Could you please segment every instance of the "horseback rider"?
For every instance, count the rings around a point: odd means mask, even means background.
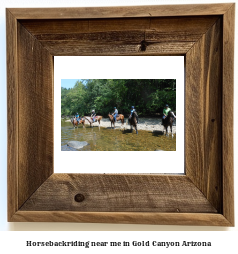
[[[171,110],[168,105],[169,104],[166,104],[164,109],[163,110],[162,123],[162,125],[164,125],[164,121],[167,116],[169,111],[171,111]]]
[[[80,118],[78,113],[76,113],[75,117],[78,123],[80,123],[78,122],[82,119]]]
[[[116,118],[118,114],[118,111],[116,107],[114,107],[114,113],[112,115],[114,118],[115,123],[116,122]]]
[[[91,118],[93,119],[93,122],[95,122],[96,115],[95,110],[92,110]]]
[[[166,104],[164,109],[163,109],[162,124],[163,125],[164,125],[164,121],[167,116],[169,111],[171,111],[171,109],[170,109],[168,104]],[[176,117],[173,112],[173,117],[176,118]]]
[[[132,115],[134,111],[136,118],[138,124],[138,116],[134,107],[133,105],[131,108],[131,110],[129,118],[129,120],[132,116]]]

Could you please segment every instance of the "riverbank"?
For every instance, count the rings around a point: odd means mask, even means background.
[[[159,118],[145,118],[141,117],[143,118],[139,118],[139,124],[137,125],[137,129],[140,130],[150,131],[155,132],[161,132],[165,129],[164,128],[161,123],[161,119]],[[121,123],[121,121],[117,122],[116,121],[115,128],[118,129],[130,129],[130,125],[127,124],[127,119],[125,119],[125,122],[123,126]],[[100,123],[100,127],[109,128],[111,128],[111,123],[108,118],[103,118]],[[173,133],[176,133],[176,119],[175,121],[172,128]],[[94,127],[98,127],[99,126],[98,122],[97,122],[93,124]],[[85,121],[87,127],[89,125],[88,121]],[[70,118],[69,120],[65,120],[65,122],[70,122]],[[170,133],[170,129],[169,127],[169,131]]]

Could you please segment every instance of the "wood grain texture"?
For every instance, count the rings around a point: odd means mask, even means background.
[[[17,41],[17,21],[11,13],[7,9],[6,14],[7,49],[7,113],[8,111],[7,119],[7,123],[8,127],[7,132],[8,146],[7,150],[8,180],[8,221],[12,216],[18,209],[18,146],[18,103],[18,74]]]
[[[234,68],[234,34],[235,12],[235,4],[233,4],[223,17],[223,73],[222,108],[222,137],[223,155],[222,159],[223,165],[223,202],[224,204],[223,209],[223,213],[226,218],[234,225],[234,173],[233,150],[234,152],[233,143],[233,126],[234,122],[233,118],[234,108]]]
[[[82,19],[50,20],[24,20],[18,21],[34,36],[38,36],[38,40],[41,40],[42,37],[53,39],[54,37],[59,35],[67,37],[67,36],[87,33],[91,33],[125,31],[142,31],[147,30],[156,31],[162,34],[178,34],[190,36],[199,35],[203,34],[215,23],[219,16],[215,15],[216,16],[196,17],[172,17],[166,18],[162,17],[156,18],[157,17],[143,18],[127,18],[119,19],[121,18],[103,19]]]
[[[212,226],[225,226],[227,227],[232,226],[223,215],[219,214],[205,213],[173,213],[137,212],[85,212],[63,211],[19,211],[13,216],[12,221],[19,222],[68,222],[91,223],[112,223],[135,224],[170,225]]]
[[[222,211],[222,146],[221,142],[222,138],[222,107],[221,103],[222,91],[222,21],[220,18],[209,30],[193,48],[186,54],[186,103],[185,107],[186,115],[185,119],[186,137],[186,143],[185,147],[186,155],[186,174],[204,194],[214,207],[220,212]]]
[[[222,4],[202,4],[180,5],[162,5],[138,6],[116,7],[101,7],[93,8],[95,7],[73,8],[11,8],[9,9],[16,18],[20,20],[23,19],[79,19],[77,18],[86,19],[116,18],[139,17],[161,17],[165,16],[169,17],[176,16],[187,16],[210,15],[222,15],[233,5],[228,3]]]
[[[64,55],[71,56],[126,56],[131,55],[129,56],[158,55],[182,55],[186,54],[186,52],[190,50],[194,43],[190,42],[184,42],[178,43],[174,42],[170,43],[162,42],[164,43],[158,43],[148,46],[145,51],[141,51],[140,48],[141,44],[137,42],[131,43],[130,42],[122,44],[122,45],[117,42],[116,43],[94,44],[87,44],[89,43],[80,44],[79,42],[69,41],[71,42],[65,41],[64,42],[58,41],[51,41],[47,42],[43,42],[42,45],[46,47],[52,55],[59,56],[66,56]]]
[[[186,176],[141,175],[115,175],[93,174],[54,174],[49,178],[39,188],[25,203],[20,210],[37,211],[65,211],[112,212],[126,211],[135,212],[176,212],[189,213],[194,212],[215,213],[217,212],[205,197]],[[86,199],[82,202],[76,202],[74,199],[76,194],[82,194]]]
[[[53,172],[53,92],[53,59],[46,49],[42,48],[41,44],[18,23],[18,36],[19,82],[19,92],[18,103],[19,107],[18,111],[19,115],[19,159],[19,166],[18,173],[19,177],[18,186],[18,203],[19,208]]]
[[[192,17],[169,18],[146,18],[122,19],[82,20],[47,20],[21,21],[21,23],[51,54],[56,56],[71,55],[147,55],[179,55],[186,54],[188,51],[215,22],[219,18],[216,16],[210,16],[205,18],[200,17],[190,18]],[[140,50],[142,41],[146,40],[147,45],[146,52]]]

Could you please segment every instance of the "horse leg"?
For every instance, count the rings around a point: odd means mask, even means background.
[[[137,124],[135,127],[136,133],[137,135],[138,133],[137,128]]]
[[[173,138],[172,127],[172,123],[170,126],[172,138]]]

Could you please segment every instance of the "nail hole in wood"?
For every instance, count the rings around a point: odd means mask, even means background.
[[[82,202],[85,198],[83,194],[79,194],[75,195],[75,196],[74,198],[76,202]]]

